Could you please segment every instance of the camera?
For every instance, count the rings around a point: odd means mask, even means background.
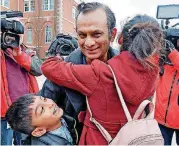
[[[61,33],[59,34],[58,34],[52,42],[47,52],[46,51],[46,56],[53,56],[59,54],[61,56],[67,56],[76,49],[78,48],[77,38],[76,40],[76,38],[66,34]]]
[[[168,54],[171,52],[166,49],[169,47],[175,47],[179,52],[179,23],[174,24],[174,25],[169,27],[170,21],[172,19],[179,19],[179,5],[159,5],[157,8],[157,19],[162,19],[161,22],[161,26],[163,30],[164,34],[164,39],[165,37],[164,43],[166,50],[165,49],[166,56],[162,59],[160,67],[160,76],[163,76],[164,72],[165,72],[164,67],[163,65],[166,64],[172,66],[172,64],[169,58],[168,59]],[[167,41],[168,40],[170,41]]]
[[[179,51],[179,29],[173,28],[169,28],[165,30],[164,29],[164,33],[165,39],[166,39],[172,42],[176,49]]]
[[[19,34],[24,34],[24,26],[21,24],[22,23],[16,20],[13,20],[13,18],[16,17],[23,17],[23,13],[19,11],[1,11],[1,49],[5,50],[7,48],[14,48],[18,47],[20,42],[20,38]],[[12,20],[8,20],[8,18],[12,19]]]
[[[172,42],[177,50],[179,51],[179,23],[174,24],[174,25],[169,27],[170,21],[172,19],[179,19],[179,5],[176,5],[172,4],[174,5],[159,5],[157,8],[157,19],[162,19],[161,24],[161,26],[163,30],[165,39],[166,39]],[[165,20],[165,25],[164,23]]]

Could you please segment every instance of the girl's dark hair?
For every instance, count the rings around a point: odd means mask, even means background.
[[[123,43],[121,49],[121,51],[126,50],[132,53],[140,62],[142,64],[147,67],[151,68],[152,67],[156,65],[152,63],[149,58],[153,56],[153,54],[160,55],[160,53],[163,47],[163,33],[157,21],[153,18],[149,16],[145,15],[137,15],[125,24],[122,31],[123,39]]]
[[[27,94],[23,96],[18,98],[9,108],[6,113],[6,119],[9,124],[13,130],[26,134],[30,135],[35,128],[31,123],[32,119],[31,114],[31,109],[28,107],[34,102],[33,97],[37,95],[33,94]]]

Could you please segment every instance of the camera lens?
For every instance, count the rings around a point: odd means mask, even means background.
[[[10,36],[5,36],[5,39],[4,40],[7,45],[11,45],[15,43],[15,38]]]
[[[20,38],[19,35],[11,33],[3,33],[3,40],[4,44],[8,47],[13,47],[11,48],[18,47],[19,46],[19,42]]]

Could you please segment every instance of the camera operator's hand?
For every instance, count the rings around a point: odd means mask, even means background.
[[[20,45],[19,47],[15,48],[13,48],[12,52],[13,56],[19,56],[22,52]]]
[[[170,58],[169,60],[168,56],[174,49],[175,51],[175,47],[171,41],[165,39],[164,41],[165,53],[166,57],[165,55],[166,59],[165,57],[165,64],[167,64],[171,65],[172,64]]]
[[[21,46],[20,46],[23,42],[23,37],[24,35],[23,34],[19,34],[20,38],[19,45],[19,47],[15,48],[13,48],[13,56],[17,56],[21,54],[22,53],[21,48]]]
[[[62,56],[58,53],[57,52],[56,57],[60,59],[60,60],[64,60],[64,57]]]
[[[166,50],[166,51],[170,53],[171,51],[175,49],[175,47],[171,41],[165,39],[164,41],[165,45],[164,43]]]

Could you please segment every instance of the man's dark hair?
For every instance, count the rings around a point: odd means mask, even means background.
[[[23,96],[18,98],[9,108],[6,113],[6,115],[5,117],[7,121],[13,130],[26,134],[30,135],[35,128],[31,124],[32,119],[31,114],[31,109],[29,107],[34,101],[33,96],[34,98],[35,94],[27,94]]]
[[[77,9],[78,13],[77,11],[76,22],[77,22],[78,17],[80,13],[84,14],[89,12],[94,11],[98,9],[102,9],[104,10],[106,14],[107,20],[108,31],[109,37],[111,37],[111,33],[113,28],[115,27],[116,23],[116,19],[114,14],[110,8],[108,6],[101,3],[95,2],[85,3],[84,2],[80,3],[77,7]]]

